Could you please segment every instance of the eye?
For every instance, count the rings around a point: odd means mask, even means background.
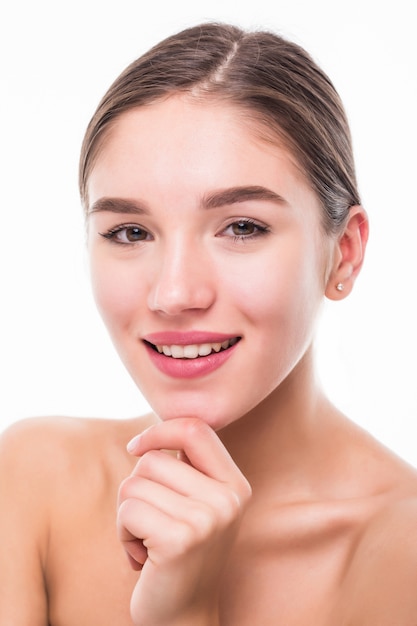
[[[246,218],[242,218],[234,221],[230,224],[226,228],[222,233],[227,236],[232,236],[235,240],[239,240],[250,239],[266,234],[269,230],[267,226],[263,224],[258,223],[250,219]]]
[[[100,233],[101,236],[114,242],[120,244],[133,244],[151,239],[151,235],[145,229],[138,225],[130,225],[121,225],[111,229],[104,233]]]
[[[241,220],[230,225],[231,230],[235,236],[249,236],[253,235],[256,231],[256,226],[253,222]]]

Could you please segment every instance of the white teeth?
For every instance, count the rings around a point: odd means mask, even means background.
[[[167,356],[178,359],[184,358],[187,359],[194,359],[200,356],[208,356],[213,351],[217,353],[222,349],[226,349],[236,343],[238,339],[235,338],[221,342],[199,344],[181,345],[159,345],[155,346],[158,352]]]
[[[182,346],[178,346],[174,345],[170,347],[170,355],[175,358],[181,358],[182,356],[183,351],[181,347]],[[165,354],[165,349],[164,352]]]
[[[198,346],[196,345],[187,345],[182,347],[183,357],[184,358],[193,359],[197,357],[198,355]],[[180,350],[181,348],[179,345],[177,354]]]
[[[212,346],[209,344],[204,344],[198,347],[198,354],[201,356],[206,356],[210,354],[212,350]],[[187,354],[186,350],[185,353],[186,354]]]

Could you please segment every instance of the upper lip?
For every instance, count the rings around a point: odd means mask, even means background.
[[[219,343],[237,337],[237,335],[214,332],[201,331],[195,330],[197,331],[180,332],[182,331],[166,331],[151,333],[142,337],[143,340],[153,344],[154,345],[196,345],[210,343]]]

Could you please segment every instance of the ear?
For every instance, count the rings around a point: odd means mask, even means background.
[[[325,295],[332,300],[340,300],[346,297],[352,290],[356,278],[362,266],[369,232],[369,224],[366,212],[361,206],[357,205],[350,208],[348,219],[342,233],[339,237],[334,248],[332,268],[326,286]]]

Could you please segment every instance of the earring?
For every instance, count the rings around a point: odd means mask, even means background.
[[[344,290],[344,286],[342,282],[341,284],[340,282],[336,285],[336,289],[340,292],[342,292]]]

